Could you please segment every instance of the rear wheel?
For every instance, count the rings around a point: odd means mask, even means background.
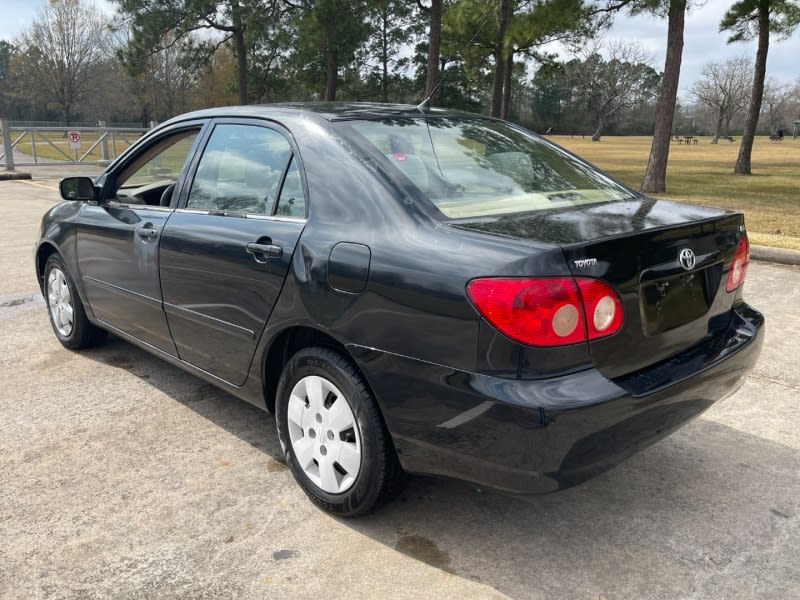
[[[334,350],[314,347],[302,350],[293,356],[286,365],[279,381],[276,402],[276,418],[279,436],[291,471],[306,493],[316,504],[333,513],[344,516],[354,516],[365,513],[389,498],[398,487],[401,473],[394,449],[376,403],[360,374],[346,358]]]
[[[45,290],[45,298],[47,302],[50,321],[56,336],[65,347],[72,349],[79,349],[89,347],[97,344],[105,338],[106,332],[90,323],[86,316],[84,308],[76,289],[60,256],[56,254],[49,257],[46,263],[44,272]]]

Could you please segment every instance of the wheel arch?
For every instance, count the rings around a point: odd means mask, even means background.
[[[264,354],[262,369],[264,377],[264,397],[267,410],[274,415],[276,393],[279,379],[284,367],[291,357],[302,349],[315,346],[329,348],[339,352],[350,361],[359,372],[366,382],[366,378],[358,367],[356,362],[343,344],[330,335],[313,327],[297,325],[285,329],[275,336]]]
[[[49,241],[44,241],[37,247],[35,258],[37,280],[39,284],[40,290],[44,291],[44,272],[47,261],[53,254],[60,254],[60,252],[56,245]]]

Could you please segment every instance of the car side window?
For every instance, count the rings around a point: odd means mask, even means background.
[[[275,213],[277,215],[304,218],[306,214],[305,197],[298,165],[296,159],[292,157],[291,162],[288,168]]]
[[[116,175],[113,198],[121,203],[169,206],[174,188],[200,130],[196,128],[169,135],[148,148]]]
[[[220,124],[215,127],[200,160],[188,198],[187,207],[191,209],[262,214],[272,215],[282,176],[291,155],[291,148],[287,140],[277,131],[258,126],[235,124]]]

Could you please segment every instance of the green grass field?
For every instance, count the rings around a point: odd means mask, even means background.
[[[781,142],[770,142],[767,137],[756,137],[752,158],[752,176],[738,176],[732,174],[739,148],[739,138],[735,142],[721,141],[716,145],[710,144],[710,137],[700,137],[697,145],[671,144],[667,177],[667,193],[658,196],[744,212],[751,243],[796,249],[800,249],[800,139],[793,141],[790,137]],[[651,146],[651,137],[605,137],[595,144],[588,137],[553,136],[552,140],[595,164],[635,189],[640,188]]]

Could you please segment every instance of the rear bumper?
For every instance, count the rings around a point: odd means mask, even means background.
[[[459,478],[485,486],[516,493],[543,493],[574,485],[604,471],[638,451],[658,441],[717,402],[737,391],[755,364],[763,342],[763,316],[743,302],[735,308],[730,326],[723,334],[680,355],[636,373],[610,381],[594,368],[562,377],[539,380],[505,379],[467,372],[357,346],[349,347],[376,395],[405,470]]]

